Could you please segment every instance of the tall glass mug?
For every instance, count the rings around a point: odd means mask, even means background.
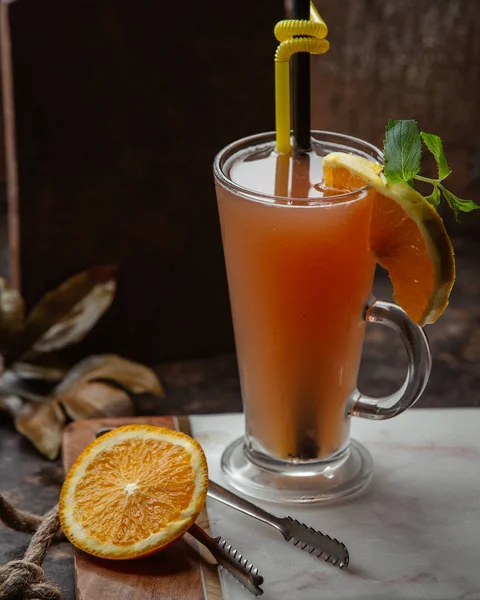
[[[368,483],[373,469],[371,455],[361,443],[350,439],[351,416],[385,420],[401,413],[419,399],[429,378],[431,359],[426,334],[397,305],[372,298],[375,259],[369,249],[369,236],[372,190],[367,187],[348,193],[331,191],[323,187],[322,157],[332,151],[350,152],[382,163],[382,153],[370,144],[345,135],[313,131],[311,152],[295,157],[275,153],[275,133],[264,133],[240,140],[221,150],[214,159],[214,174],[238,360],[246,428],[245,436],[229,445],[222,456],[222,470],[233,487],[253,497],[280,502],[321,502],[355,493]],[[383,398],[369,398],[358,391],[356,387],[366,322],[375,322],[396,330],[406,346],[409,363],[406,381],[398,392]]]

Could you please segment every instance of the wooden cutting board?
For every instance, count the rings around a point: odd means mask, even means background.
[[[218,568],[209,553],[187,533],[182,538],[157,555],[142,559],[127,561],[116,561],[101,559],[75,549],[74,556],[77,596],[77,600],[223,600],[218,573]],[[71,423],[65,430],[63,440],[63,462],[66,473],[83,449],[94,439],[95,433],[100,428],[124,425],[130,423],[141,423],[162,426],[190,433],[188,417],[166,417],[152,417],[93,419]],[[209,532],[208,516],[205,508],[196,522],[203,528]]]

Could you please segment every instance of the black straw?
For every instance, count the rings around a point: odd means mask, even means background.
[[[304,152],[310,149],[311,126],[310,83],[310,53],[297,53],[292,56],[291,62],[292,70],[292,111],[294,146],[295,152]],[[292,19],[309,20],[310,14],[310,0],[293,0],[292,9]]]

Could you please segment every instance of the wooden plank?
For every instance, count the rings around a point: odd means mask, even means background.
[[[0,275],[10,280],[13,287],[20,288],[20,258],[18,176],[16,156],[15,115],[13,85],[13,74],[8,3],[0,3],[0,50],[1,72],[1,103],[2,109],[1,114],[0,137],[2,141],[0,145],[0,256]],[[6,197],[6,207],[2,204]]]
[[[21,285],[29,305],[74,272],[98,264],[119,264],[119,285],[116,300],[106,316],[78,348],[78,354],[111,350],[139,361],[151,363],[213,354],[233,350],[233,337],[212,171],[213,156],[226,144],[239,137],[274,127],[273,87],[274,25],[283,15],[283,4],[245,0],[240,4],[183,2],[180,11],[176,3],[106,0],[101,2],[52,0],[45,4],[17,2],[9,6],[12,35],[20,189]]]
[[[400,2],[392,0],[323,0],[316,3],[329,28],[330,51],[325,55],[312,57],[312,127],[353,135],[382,147],[385,127],[389,119],[417,119],[421,130],[437,134],[442,137],[453,173],[448,180],[448,187],[458,195],[480,202],[480,71],[480,25],[477,0],[411,0]],[[463,217],[461,226],[457,225],[449,209],[442,209],[449,232],[476,235],[480,224],[480,212]],[[426,151],[423,162],[426,175],[435,176],[437,166]]]
[[[143,559],[127,561],[109,561],[95,557],[75,549],[74,556],[77,596],[78,600],[154,600],[223,600],[217,569],[211,556],[190,535],[185,536],[157,555]],[[146,417],[84,420],[71,423],[65,430],[63,444],[63,458],[64,468],[66,473],[84,447],[93,440],[97,429],[104,427],[114,427],[130,423],[142,423],[189,431],[188,418],[166,417]],[[197,522],[208,531],[209,527],[208,516],[204,509]]]

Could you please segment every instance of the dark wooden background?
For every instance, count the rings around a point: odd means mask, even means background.
[[[19,188],[19,256],[11,251],[13,276],[17,271],[25,297],[31,306],[40,295],[77,271],[98,264],[118,264],[119,291],[112,307],[75,353],[112,351],[149,363],[211,356],[233,350],[233,338],[211,167],[214,154],[225,144],[243,135],[274,128],[273,80],[274,24],[290,10],[281,0],[266,2],[244,0],[241,4],[184,2],[181,13],[172,3],[80,0],[76,2],[18,0],[9,6]],[[331,52],[312,59],[312,126],[353,134],[380,145],[388,118],[417,118],[422,129],[442,135],[454,173],[450,185],[459,194],[480,201],[480,43],[480,5],[478,0],[323,0],[316,3],[330,29]],[[459,227],[448,212],[441,210],[451,234],[461,245],[478,236],[480,214],[466,216]]]
[[[96,264],[117,264],[119,286],[114,305],[79,352],[113,349],[126,356],[147,362],[190,356],[203,356],[234,347],[213,181],[212,164],[215,153],[227,143],[247,134],[273,127],[273,56],[276,44],[272,31],[283,12],[282,1],[264,3],[248,0],[233,14],[230,2],[199,3],[187,2],[180,8],[174,3],[120,0],[31,3],[20,0],[10,7],[20,190],[21,288],[30,305],[39,295],[77,271]]]
[[[421,130],[441,135],[453,173],[447,183],[457,195],[480,202],[480,65],[480,3],[475,0],[335,0],[321,0],[316,3],[329,27],[330,52],[312,60],[313,127],[355,135],[382,147],[385,126],[389,119],[416,119]],[[479,234],[480,213],[461,218],[461,226],[456,224],[449,211],[442,211],[451,235]],[[435,173],[434,161],[425,152],[424,161],[425,173]]]

